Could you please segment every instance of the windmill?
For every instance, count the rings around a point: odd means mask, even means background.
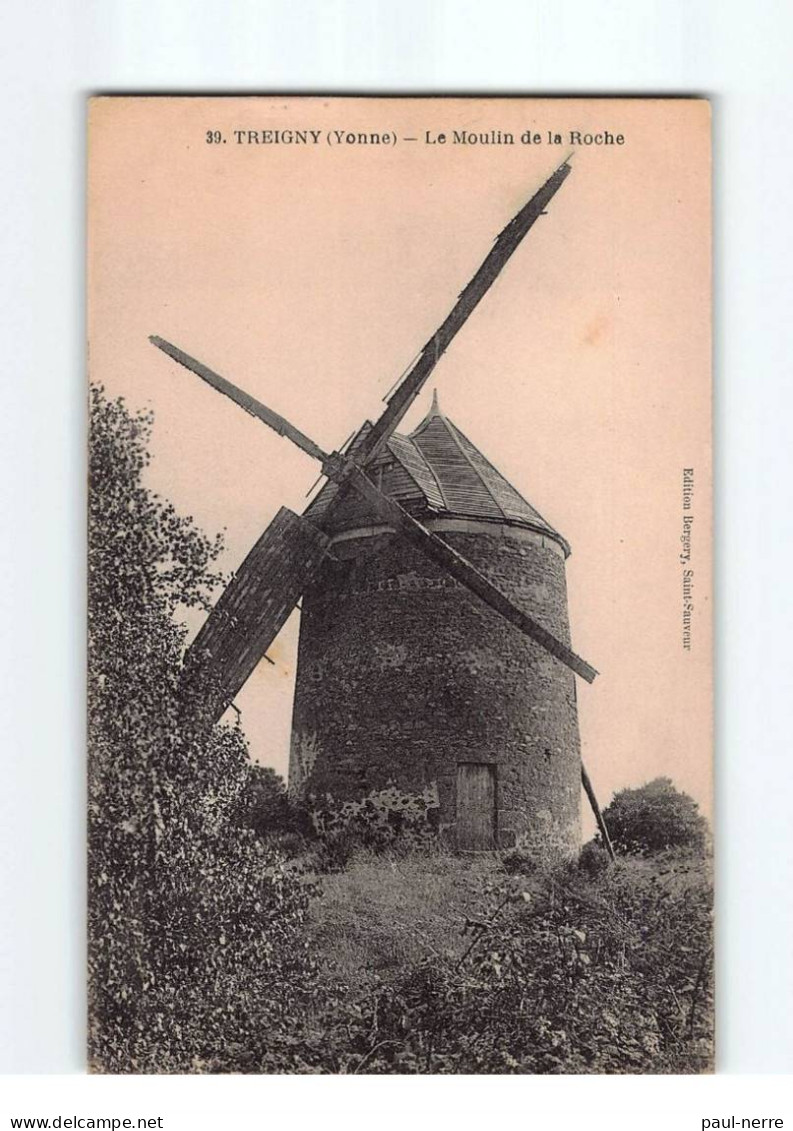
[[[364,424],[346,450],[327,452],[290,422],[194,358],[158,336],[150,339],[160,350],[319,462],[326,482],[322,506],[311,505],[302,517],[283,506],[244,560],[185,655],[185,681],[209,722],[219,719],[245,683],[304,594],[322,587],[322,577],[338,563],[333,546],[335,523],[352,499],[361,504],[380,531],[386,530],[441,575],[488,607],[489,620],[531,642],[532,658],[541,653],[568,682],[559,685],[575,728],[574,754],[580,776],[607,847],[611,844],[588,776],[579,757],[573,673],[591,684],[597,671],[573,651],[567,642],[544,625],[454,545],[455,537],[434,532],[395,497],[382,489],[382,477],[373,475],[396,442],[396,429],[450,344],[572,170],[566,159],[498,235],[494,245],[441,324],[386,402],[386,408],[376,422]],[[495,768],[486,763],[459,760],[457,792],[490,797],[488,804],[496,805]],[[487,829],[474,829],[471,847],[489,847],[498,841],[495,815]],[[548,747],[543,752],[551,764],[553,751]],[[527,530],[538,524],[523,522]]]

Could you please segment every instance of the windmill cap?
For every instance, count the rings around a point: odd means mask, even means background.
[[[522,496],[465,435],[440,409],[438,397],[435,390],[430,410],[422,422],[406,438],[395,434],[388,447],[404,464],[408,457],[407,444],[417,453],[426,473],[418,482],[432,508],[457,516],[494,521],[527,527],[544,533],[559,543],[567,556],[570,551],[569,545],[559,532]]]
[[[381,485],[384,492],[396,498],[415,516],[449,517],[477,520],[531,529],[554,540],[568,557],[571,548],[563,537],[507,480],[440,409],[436,390],[428,414],[409,435],[394,434],[370,470],[374,479],[379,468],[383,470]],[[366,504],[351,495],[342,506],[334,525],[338,530],[367,525],[371,520]],[[308,517],[320,518],[338,488],[328,482],[306,511]],[[352,455],[372,426],[368,421],[354,439],[347,452]]]

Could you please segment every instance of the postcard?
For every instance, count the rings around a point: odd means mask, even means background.
[[[476,1074],[711,1072],[713,1063],[710,104],[697,98],[268,97],[100,97],[90,100],[88,192],[89,482],[89,1065],[94,1072]]]

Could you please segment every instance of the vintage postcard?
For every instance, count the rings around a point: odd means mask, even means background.
[[[89,104],[89,1062],[93,1072],[302,1073],[701,1073],[713,1067],[712,829],[710,105],[700,99],[285,97],[98,97]]]

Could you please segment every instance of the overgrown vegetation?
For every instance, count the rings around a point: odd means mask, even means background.
[[[627,855],[648,856],[671,849],[685,849],[696,855],[701,855],[706,849],[708,826],[692,798],[676,789],[669,778],[660,777],[640,787],[619,791],[604,812],[604,817],[614,848]]]
[[[236,1070],[250,1062],[262,1067],[310,988],[313,970],[303,928],[312,891],[278,851],[233,818],[253,776],[242,731],[222,726],[200,730],[179,693],[178,672],[185,636],[174,615],[185,606],[205,607],[220,576],[212,567],[221,549],[143,485],[151,418],[91,390],[91,444],[89,510],[89,913],[90,1059],[95,1070],[116,1072]]]
[[[386,1073],[509,1073],[694,1072],[707,1070],[711,1060],[712,968],[709,880],[705,863],[676,854],[654,862],[624,861],[595,879],[576,866],[561,867],[527,877],[500,875],[496,861],[480,861],[478,874],[458,858],[432,864],[416,899],[414,870],[379,859],[358,859],[332,891],[331,911],[319,904],[312,913],[319,918],[318,936],[334,969],[343,971],[348,985],[365,987],[356,999],[339,1001],[327,1016],[326,1071]]]
[[[336,803],[332,797],[316,797],[309,795],[303,801],[313,833],[320,846],[315,865],[325,872],[343,869],[357,849],[367,849],[379,854],[389,850],[398,853],[429,850],[435,845],[438,831],[439,801],[436,787],[428,787],[421,791],[405,792],[392,786],[386,789],[374,790],[359,800]]]
[[[594,841],[573,864],[543,865],[521,852],[460,858],[443,849],[434,833],[437,799],[431,791],[410,796],[386,789],[353,804],[288,794],[276,774],[252,765],[239,727],[201,727],[177,681],[186,632],[177,622],[184,606],[205,607],[220,578],[215,566],[220,548],[143,485],[151,419],[93,389],[91,403],[92,450],[89,525],[89,955],[92,1065],[98,1071],[423,1073],[698,1072],[710,1066],[712,1043],[711,892],[705,826],[692,801],[665,780],[619,794],[605,812],[621,857],[614,867]]]

